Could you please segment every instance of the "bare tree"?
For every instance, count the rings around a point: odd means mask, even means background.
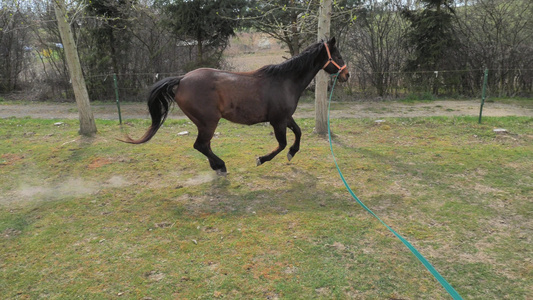
[[[304,0],[269,0],[267,1],[258,1],[252,9],[252,17],[251,25],[259,31],[267,34],[286,45],[288,47],[290,55],[294,56],[299,54],[301,48],[309,44],[313,39],[316,33],[317,21],[318,1]]]
[[[30,51],[31,53],[30,34],[29,26],[25,24],[29,17],[30,13],[28,9],[17,0],[8,0],[0,6],[0,92],[8,92],[20,88],[19,81],[19,76],[27,67]]]
[[[265,1],[258,1],[251,9],[250,25],[259,31],[267,34],[286,45],[291,56],[299,55],[301,49],[313,42],[316,36],[319,16],[318,14],[322,1],[304,0],[269,0]],[[332,2],[332,12],[330,17],[332,25],[341,33],[348,28],[348,24],[352,23],[355,19],[354,13],[360,1],[339,0]],[[323,38],[330,37],[328,31],[328,36]]]
[[[382,97],[390,93],[394,82],[398,80],[398,72],[405,63],[407,53],[404,47],[404,39],[406,26],[405,22],[400,16],[396,6],[391,3],[372,2],[362,8],[359,12],[355,28],[349,32],[348,48],[352,50],[354,66],[360,79],[369,78],[372,85],[376,89],[377,95]]]
[[[486,68],[490,69],[489,83],[492,88],[498,91],[499,96],[513,96],[522,91],[531,90],[533,71],[533,2],[526,0],[477,0],[457,13],[457,26],[461,43],[462,57],[458,57],[467,68],[479,70],[476,78],[481,78],[482,69]],[[476,85],[480,85],[478,81]]]

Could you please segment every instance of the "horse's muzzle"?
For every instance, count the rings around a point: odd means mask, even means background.
[[[350,74],[348,70],[346,69],[348,68],[344,68],[340,74],[338,76],[338,80],[341,82],[346,82],[350,76]]]

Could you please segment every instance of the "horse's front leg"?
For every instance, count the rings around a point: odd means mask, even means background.
[[[287,155],[288,160],[290,161],[299,150],[300,148],[301,130],[292,117],[289,117],[288,128],[292,130],[295,136],[295,140],[293,145],[291,146]]]
[[[273,151],[267,155],[257,158],[257,166],[258,166],[272,159],[280,152],[286,147],[287,143],[286,135],[287,121],[276,123],[278,122],[271,122],[271,126],[272,125],[274,130],[275,136],[278,142],[278,147]]]

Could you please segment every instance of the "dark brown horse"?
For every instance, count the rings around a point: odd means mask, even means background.
[[[224,118],[232,122],[249,125],[270,121],[279,145],[274,151],[257,159],[257,166],[271,160],[287,146],[286,131],[287,127],[295,133],[295,142],[290,148],[287,156],[289,160],[299,151],[301,131],[292,116],[296,109],[301,94],[318,72],[323,69],[330,74],[337,74],[339,81],[346,81],[349,76],[346,66],[335,44],[335,37],[328,41],[316,43],[307,48],[299,55],[278,65],[267,65],[253,72],[239,73],[203,68],[192,71],[183,76],[166,78],[156,83],[151,90],[148,100],[148,107],[152,120],[152,124],[143,137],[138,140],[134,140],[128,137],[124,142],[139,144],[149,141],[156,133],[167,117],[170,105],[175,101],[183,112],[198,127],[198,135],[193,147],[208,158],[211,168],[219,174],[225,174],[227,170],[224,161],[214,154],[211,149],[210,142],[220,119]]]

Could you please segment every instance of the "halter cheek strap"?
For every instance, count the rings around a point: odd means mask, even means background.
[[[328,60],[325,65],[324,65],[322,69],[325,69],[331,63],[340,70],[337,71],[337,73],[339,73],[344,69],[347,67],[345,63],[342,67],[333,60],[328,46],[326,42],[324,42],[325,47],[328,55]]]

